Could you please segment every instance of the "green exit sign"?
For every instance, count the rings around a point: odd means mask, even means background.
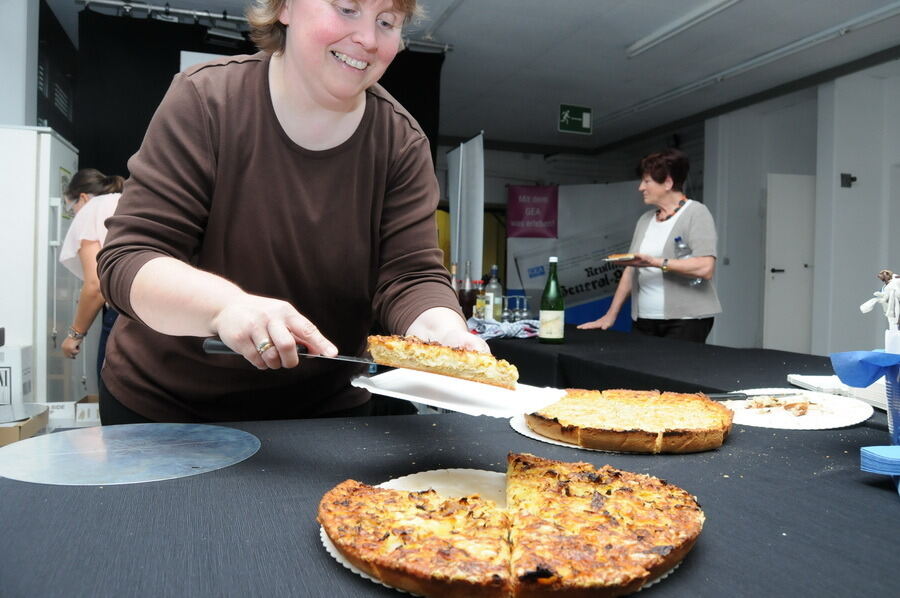
[[[562,132],[582,134],[591,134],[592,128],[591,109],[587,107],[568,105],[560,105],[560,110],[558,124],[558,131]]]

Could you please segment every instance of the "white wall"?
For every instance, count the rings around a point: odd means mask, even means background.
[[[705,200],[716,220],[720,239],[717,287],[724,309],[709,338],[712,343],[733,346],[761,346],[765,232],[765,173],[816,175],[815,230],[815,259],[812,304],[812,353],[826,355],[832,352],[883,347],[884,317],[879,314],[860,314],[858,307],[881,285],[873,276],[884,267],[900,272],[900,61],[895,61],[836,79],[809,90],[801,91],[708,120],[706,124]],[[850,173],[858,179],[851,188],[840,187],[840,173]]]
[[[6,125],[33,126],[37,124],[37,72],[39,3],[35,0],[3,0],[0,4],[0,57],[0,79],[3,83],[3,92],[0,96],[0,124]]]
[[[767,173],[814,175],[816,171],[816,130],[817,100],[816,89],[793,93],[710,119],[706,123],[704,201],[714,216],[719,236],[716,286],[724,311],[717,317],[709,343],[740,347],[761,347],[765,256],[765,205]]]
[[[824,354],[837,351],[862,350],[883,347],[883,332],[886,322],[881,312],[861,315],[858,308],[881,284],[873,277],[882,268],[900,270],[900,145],[900,62],[895,61],[837,79],[819,87],[818,157],[817,168],[815,299],[813,309],[813,352]],[[858,179],[849,189],[840,186],[840,173],[850,173]]]

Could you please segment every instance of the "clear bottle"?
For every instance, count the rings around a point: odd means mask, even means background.
[[[498,273],[498,265],[495,264],[491,267],[489,280],[485,287],[485,293],[488,307],[485,318],[500,321],[503,307],[502,303],[503,289],[500,283]]]
[[[681,236],[677,236],[674,240],[675,244],[675,257],[678,259],[682,259],[692,257],[692,248],[685,242]],[[690,286],[696,286],[702,284],[703,279],[699,277],[690,280]]]
[[[450,266],[451,286],[454,292],[458,295],[460,286],[459,281],[457,277],[457,264],[453,261]]]
[[[473,312],[473,317],[477,319],[486,319],[487,303],[487,299],[484,285],[482,279],[474,281],[476,297]]]
[[[502,296],[503,307],[501,313],[500,322],[512,322],[512,313],[509,307],[510,296]]]
[[[562,290],[558,282],[557,269],[557,257],[549,257],[549,270],[540,305],[540,325],[538,339],[540,343],[564,343],[564,300]]]
[[[518,309],[516,313],[517,317],[517,321],[525,320],[530,319],[530,315],[528,311],[528,307],[527,296],[519,296]]]

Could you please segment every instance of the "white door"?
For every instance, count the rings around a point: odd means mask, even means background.
[[[767,174],[765,283],[764,290],[763,347],[805,353],[811,352],[811,322],[813,267],[815,177],[810,175]]]

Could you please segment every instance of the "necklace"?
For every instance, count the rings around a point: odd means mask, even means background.
[[[671,218],[685,205],[686,201],[685,199],[681,199],[678,204],[674,209],[671,214],[661,217],[662,212],[662,208],[658,208],[656,211],[656,215],[657,221],[661,222],[665,222]]]

